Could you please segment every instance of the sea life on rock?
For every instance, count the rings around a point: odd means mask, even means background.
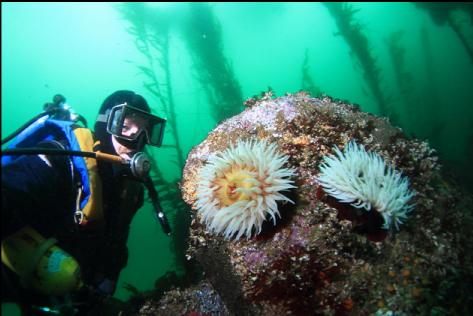
[[[281,216],[278,208],[277,201],[293,202],[280,192],[294,188],[291,178],[294,174],[294,170],[284,166],[289,157],[278,152],[276,143],[269,143],[264,140],[246,141],[238,140],[236,146],[232,145],[224,151],[210,156],[208,162],[201,170],[196,194],[197,198],[196,205],[208,229],[216,234],[221,233],[228,239],[234,237],[236,241],[244,234],[248,240],[256,229],[256,235],[261,232],[262,225],[269,215],[276,226],[276,215]]]
[[[472,197],[459,191],[457,186],[442,175],[436,154],[425,141],[409,138],[387,120],[361,111],[359,107],[327,97],[313,98],[302,92],[276,97],[269,93],[250,99],[243,112],[219,123],[204,140],[189,152],[180,187],[184,201],[191,207],[193,216],[189,234],[188,261],[196,260],[232,315],[374,315],[377,310],[395,310],[396,314],[417,315],[429,314],[433,307],[440,306],[453,314],[461,314],[462,307],[469,301],[467,279],[472,276],[473,249],[469,232],[473,226],[473,216],[464,210],[471,209]],[[260,234],[254,235],[260,229],[254,224],[249,239],[235,242],[229,237],[248,237],[250,222],[245,222],[246,228],[236,225],[240,219],[228,219],[221,215],[226,224],[209,230],[214,218],[203,220],[203,202],[209,205],[207,216],[213,216],[232,203],[241,210],[259,190],[254,189],[254,178],[259,169],[244,167],[239,157],[243,152],[256,151],[246,155],[265,169],[280,159],[279,166],[272,170],[293,169],[279,176],[286,182],[275,182],[282,190],[276,191],[296,203],[277,204],[281,217],[274,226],[270,220],[264,222]],[[358,176],[356,169],[363,170],[363,176],[377,175],[383,180],[375,179],[371,188],[380,194],[369,192],[365,197],[342,202],[325,190],[321,183],[321,165],[326,168],[354,154],[352,174]],[[228,169],[217,174],[207,170],[218,166]],[[384,224],[394,227],[402,223],[402,230],[382,229]],[[327,173],[338,179],[341,166]],[[268,153],[273,145],[275,158],[262,160]],[[273,207],[273,215],[261,212],[268,220],[278,216]],[[227,239],[211,233],[218,228]],[[330,156],[335,145],[341,153]],[[348,180],[349,187],[362,184],[349,182],[361,179]],[[450,295],[438,297],[439,290]],[[415,201],[415,212],[408,211]],[[261,225],[262,216],[253,220]],[[232,159],[231,163],[223,164],[226,159]],[[264,176],[274,177],[274,171]],[[243,188],[237,192],[236,184]],[[235,228],[225,231],[232,224]],[[328,164],[329,157],[335,161]]]
[[[414,205],[408,203],[414,194],[408,187],[409,183],[407,177],[402,177],[400,172],[387,165],[381,156],[373,152],[367,152],[363,146],[358,144],[354,141],[350,141],[342,153],[338,147],[334,147],[335,155],[324,156],[324,161],[320,167],[321,174],[318,179],[325,192],[344,203],[348,203],[357,208],[380,212],[384,219],[383,229],[388,229],[394,225],[398,230],[401,225]]]

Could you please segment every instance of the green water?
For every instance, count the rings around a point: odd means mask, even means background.
[[[206,70],[217,69],[216,60],[208,59],[206,65],[196,63],[196,54],[221,49],[217,55],[225,58],[244,100],[272,87],[277,96],[300,90],[302,86],[302,66],[307,55],[308,73],[319,90],[333,97],[359,104],[364,111],[380,114],[380,107],[363,78],[363,71],[345,38],[339,35],[338,25],[325,5],[318,3],[213,3],[208,8],[215,18],[214,23],[221,26],[217,46],[204,32],[198,46],[191,46],[188,34],[182,30],[195,4],[179,3],[154,3],[145,5],[144,9],[167,18],[160,21],[166,28],[169,57],[168,61],[172,101],[175,107],[176,134],[167,133],[164,140],[167,145],[175,144],[177,136],[184,157],[193,146],[201,142],[216,124],[215,108],[209,100],[206,88],[217,83],[210,79],[203,83],[202,78]],[[118,9],[119,4],[97,3],[2,3],[2,102],[1,113],[2,139],[41,110],[42,105],[58,92],[65,95],[69,104],[93,125],[98,108],[106,96],[118,89],[134,90],[147,98],[155,113],[167,117],[170,113],[163,110],[159,97],[143,87],[150,80],[136,66],[149,66],[149,60],[135,46],[136,36],[127,31],[130,24]],[[465,186],[471,186],[473,171],[469,163],[473,156],[473,61],[457,35],[448,24],[435,24],[427,12],[409,3],[352,3],[353,8],[358,9],[353,18],[362,24],[362,31],[369,43],[370,51],[380,71],[378,84],[385,97],[390,97],[389,108],[398,115],[396,122],[407,134],[428,140],[438,152],[446,168],[458,175]],[[130,255],[128,265],[121,275],[116,297],[126,300],[130,294],[121,287],[124,282],[130,283],[140,290],[151,290],[157,277],[175,268],[170,240],[152,218],[151,209],[148,203],[135,217],[129,239]],[[389,36],[398,31],[404,32],[398,44],[405,50],[403,68],[410,78],[408,99],[402,94],[387,44]],[[181,169],[169,161],[176,160],[176,151],[170,147],[152,151],[166,181],[172,182],[180,176]],[[164,69],[155,66],[156,75],[162,84],[166,79]],[[2,311],[13,315],[12,306],[3,304]],[[210,22],[197,16],[197,23],[205,26]],[[471,29],[466,35],[473,42]]]

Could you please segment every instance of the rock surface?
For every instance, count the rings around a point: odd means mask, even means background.
[[[205,140],[189,153],[181,185],[182,197],[195,211],[196,193],[199,171],[212,153],[222,151],[239,139],[262,139],[277,143],[280,151],[289,157],[288,166],[296,169],[295,185],[298,187],[287,194],[296,204],[279,204],[280,216],[275,225],[268,219],[259,235],[236,241],[224,239],[207,231],[196,212],[191,226],[189,256],[200,262],[208,279],[224,302],[230,315],[386,315],[393,311],[398,315],[444,314],[461,314],[473,312],[470,296],[472,275],[472,241],[469,235],[473,229],[472,211],[473,199],[441,175],[437,159],[427,143],[406,138],[401,130],[390,125],[388,121],[362,112],[355,106],[328,98],[312,98],[303,93],[276,98],[269,93],[259,98],[249,99],[243,112],[223,122],[212,131]],[[332,153],[333,145],[342,149],[351,139],[382,156],[388,164],[409,178],[411,188],[416,194],[413,200],[415,207],[399,231],[385,231],[350,205],[341,203],[326,195],[317,182],[320,164],[324,156]],[[226,310],[209,314],[226,315]]]

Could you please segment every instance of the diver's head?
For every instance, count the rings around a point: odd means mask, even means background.
[[[138,133],[143,129],[147,123],[139,118],[135,119],[131,117],[124,118],[121,122],[123,125],[123,137],[113,135],[107,127],[111,111],[119,105],[125,104],[144,113],[151,113],[150,108],[146,100],[140,95],[128,90],[119,90],[108,96],[104,101],[99,111],[99,114],[94,128],[96,137],[101,142],[101,150],[106,153],[113,154],[117,154],[126,159],[130,159],[129,155],[138,151],[142,151],[146,142],[146,137],[145,133]],[[126,137],[130,135],[136,135],[136,137]]]

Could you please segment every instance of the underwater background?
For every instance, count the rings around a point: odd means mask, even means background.
[[[192,147],[200,143],[219,122],[242,111],[245,100],[271,88],[277,96],[304,90],[315,96],[324,94],[356,104],[364,111],[384,116],[410,136],[426,140],[438,152],[444,169],[469,189],[473,188],[473,80],[473,7],[467,3],[420,4],[410,3],[74,3],[13,3],[2,3],[2,82],[1,133],[3,138],[42,110],[42,106],[57,93],[63,94],[71,106],[85,117],[92,128],[99,107],[106,96],[119,89],[133,90],[147,99],[155,114],[168,119],[163,147],[149,150],[156,167],[153,176],[161,197],[163,206],[173,225],[174,235],[168,238],[153,217],[150,204],[146,203],[134,218],[128,244],[130,253],[128,265],[122,272],[115,296],[126,301],[132,293],[123,286],[128,284],[140,291],[152,290],[157,280],[168,272],[182,273],[186,231],[189,220],[187,206],[181,201],[178,185],[187,154]],[[17,312],[12,304],[2,304],[2,313],[14,316]]]

